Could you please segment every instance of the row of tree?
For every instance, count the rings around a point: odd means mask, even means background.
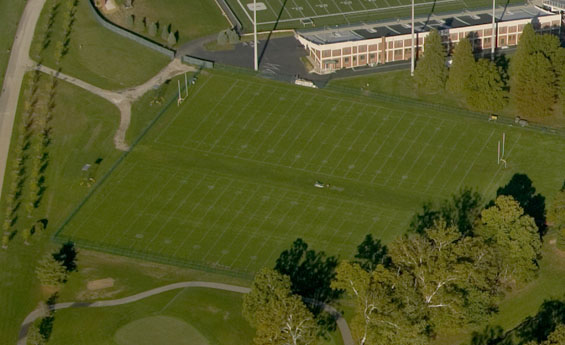
[[[471,43],[467,38],[461,39],[454,49],[451,68],[447,69],[445,48],[442,44],[442,38],[436,30],[432,30],[426,39],[424,55],[418,62],[415,72],[415,80],[419,88],[426,91],[437,92],[447,89],[450,93],[463,97],[470,108],[479,111],[493,113],[500,112],[509,101],[520,115],[527,117],[551,116],[557,103],[565,104],[565,49],[560,47],[559,37],[551,34],[536,34],[532,25],[528,24],[524,28],[520,38],[517,50],[510,62],[503,56],[493,60],[483,59],[475,60]]]
[[[142,19],[137,19],[135,15],[131,14],[126,17],[126,24],[130,29],[134,29],[142,33],[148,33],[152,37],[156,37],[159,31],[161,32],[160,37],[164,42],[165,40],[170,47],[176,45],[179,39],[179,31],[172,28],[172,24],[166,25],[162,25],[157,21],[148,21],[146,17],[140,18]]]
[[[255,277],[251,293],[244,298],[243,314],[256,329],[255,344],[315,344],[319,336],[324,336],[333,324],[322,306],[339,298],[345,291],[355,302],[355,314],[349,322],[356,344],[428,344],[439,330],[483,323],[498,309],[498,303],[505,292],[534,279],[538,266],[542,236],[545,231],[545,202],[526,176],[517,174],[508,184],[497,191],[498,197],[485,206],[480,194],[466,189],[437,206],[428,203],[414,216],[407,234],[394,241],[387,248],[369,234],[359,246],[354,259],[339,262],[337,258],[309,249],[306,243],[299,239],[293,243],[292,247],[281,254],[274,269],[264,269]],[[549,212],[555,224],[565,224],[565,198],[560,193]],[[538,224],[535,217],[544,218]]]

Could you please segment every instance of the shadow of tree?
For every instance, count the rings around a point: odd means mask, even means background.
[[[364,269],[369,272],[374,270],[377,265],[381,264],[385,266],[385,267],[389,267],[392,261],[388,253],[388,248],[382,244],[380,240],[374,240],[372,234],[367,234],[365,238],[362,243],[358,245],[357,250],[355,257],[357,263]]]
[[[519,337],[522,342],[520,344],[530,341],[542,342],[546,340],[550,333],[552,333],[558,325],[565,324],[565,301],[553,299],[544,301],[536,315],[527,318],[515,329],[514,333]]]
[[[487,325],[482,332],[473,332],[471,341],[470,345],[513,345],[515,344],[511,336],[507,336],[504,331],[502,327],[498,326],[493,326]]]
[[[533,217],[539,230],[540,236],[541,238],[547,232],[546,220],[545,197],[539,193],[535,194],[536,190],[533,186],[532,180],[525,174],[516,173],[511,179],[506,186],[500,187],[497,191],[497,196],[504,195],[512,196],[520,205],[524,210],[525,213]]]
[[[77,259],[78,252],[75,247],[74,242],[69,241],[62,245],[59,251],[53,254],[54,259],[62,263],[62,265],[66,268],[67,272],[72,272],[77,270],[76,257]]]

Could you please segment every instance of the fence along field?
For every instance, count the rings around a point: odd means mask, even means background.
[[[103,250],[107,248],[139,257],[164,258],[177,262],[249,272],[273,263],[278,254],[296,238],[301,237],[315,248],[346,257],[351,255],[366,233],[370,233],[387,242],[406,231],[411,216],[424,200],[445,198],[464,186],[473,186],[489,197],[517,171],[528,174],[542,193],[558,189],[563,177],[555,166],[565,166],[565,158],[559,152],[565,145],[560,137],[464,117],[389,104],[380,104],[365,98],[309,89],[246,77],[215,73],[202,77],[190,91],[188,100],[179,107],[171,107],[103,184],[73,217],[59,235]],[[504,132],[506,136],[507,170],[497,163],[497,144]],[[328,184],[327,188],[314,188],[316,181]]]
[[[314,25],[347,24],[363,21],[369,22],[385,18],[410,17],[411,0],[257,0],[257,22],[261,29],[270,29],[277,23],[277,28],[308,28]],[[439,0],[435,1],[425,0],[415,0],[416,8],[416,14],[429,14],[450,11],[459,11],[465,9],[474,9],[489,6],[493,3],[486,0]],[[239,19],[248,30],[252,30],[253,16],[253,0],[226,0]],[[511,0],[513,4],[521,1]]]

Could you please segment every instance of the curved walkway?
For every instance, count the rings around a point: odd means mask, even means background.
[[[105,99],[117,106],[120,112],[120,125],[114,137],[114,142],[116,149],[124,151],[130,150],[126,142],[125,136],[131,120],[131,107],[133,103],[151,89],[160,85],[168,79],[183,73],[190,71],[195,71],[194,67],[183,64],[179,59],[175,59],[148,81],[138,86],[122,90],[113,91],[102,89],[76,78],[75,78],[43,65],[37,65],[36,69],[40,71],[84,89]]]
[[[250,292],[250,288],[220,283],[208,282],[191,281],[189,282],[181,282],[168,285],[149,290],[130,296],[113,300],[107,300],[92,302],[76,302],[58,303],[52,306],[52,310],[57,310],[71,308],[102,307],[116,306],[130,303],[138,301],[154,295],[177,289],[188,288],[192,287],[213,289],[245,294]],[[336,309],[324,303],[324,310],[334,316],[343,339],[344,345],[354,345],[350,330],[346,321]],[[26,316],[21,326],[18,339],[17,345],[26,345],[28,329],[33,322],[42,316],[40,310],[36,309]]]

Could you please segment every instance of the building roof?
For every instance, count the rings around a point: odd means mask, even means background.
[[[361,23],[357,24],[298,30],[298,34],[303,37],[314,43],[323,44],[362,40],[367,39],[407,34],[411,34],[411,22],[410,18],[401,18],[403,19],[381,21],[370,23]],[[415,18],[415,32],[426,32],[433,28],[441,30],[492,23],[492,9],[485,9],[479,10],[440,14],[439,15],[419,16]],[[530,19],[554,14],[532,5],[497,6],[495,13],[496,21],[501,22],[524,19]]]

